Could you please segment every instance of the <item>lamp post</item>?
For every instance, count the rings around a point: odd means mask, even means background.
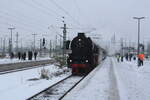
[[[140,46],[140,20],[146,18],[144,17],[133,17],[133,19],[137,19],[138,21],[138,44],[137,51],[137,55],[139,55],[140,51],[139,44]],[[138,60],[138,62],[139,62],[139,61]],[[139,67],[139,64],[138,65]]]

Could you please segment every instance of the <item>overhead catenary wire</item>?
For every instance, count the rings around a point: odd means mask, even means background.
[[[32,3],[27,2],[24,0],[23,1],[25,4],[35,9],[35,8],[38,8],[38,10],[42,11],[43,14],[43,11],[44,11],[44,14],[50,15],[50,13],[47,12],[48,11],[48,7],[45,7],[43,4],[40,4],[40,3],[34,0],[32,0]],[[58,8],[64,11],[63,12],[64,12],[74,20],[74,22],[76,22],[77,24],[81,26],[80,23],[72,17],[67,11],[56,3],[55,3],[57,5],[57,8]],[[58,13],[55,13],[56,15],[58,15]],[[45,8],[43,9],[43,8]],[[34,3],[34,4],[33,4]],[[37,10],[37,9],[36,9]],[[60,15],[59,15],[60,16]]]
[[[33,30],[35,29],[33,27],[29,27],[28,25],[21,22],[20,24],[20,21],[17,20],[16,22],[16,19],[8,18],[11,16],[0,16],[2,17],[0,18],[5,20],[0,20],[0,22],[1,26],[5,26],[7,30],[8,27],[14,27],[14,26],[18,28],[16,29],[24,29],[22,30],[26,31],[35,32]],[[4,29],[4,28],[3,27],[3,29]]]
[[[21,28],[19,29],[24,29],[25,31],[29,30],[27,31],[32,31],[32,32],[36,30],[36,31],[41,30],[45,30],[40,27],[42,26],[41,23],[38,25],[36,25],[34,26],[29,23],[33,23],[31,22],[37,19],[36,18],[28,22],[27,21],[25,18],[26,17],[30,17],[28,16],[20,13],[19,11],[20,15],[21,15],[25,16],[22,18],[22,16],[20,18],[16,16],[12,15],[11,16],[13,18],[7,18],[10,17],[10,16],[5,16],[8,17],[4,19],[9,19],[11,21],[9,24],[7,22],[7,26],[8,24],[10,27],[10,23],[11,23],[16,27]],[[38,1],[32,0],[32,2],[27,2],[29,1],[21,0],[24,2],[22,3],[33,8],[39,12],[41,12],[41,14],[43,14],[47,16],[53,15],[51,16],[54,16],[55,15],[60,17],[61,16],[57,14],[59,13],[54,13],[53,11],[53,14],[50,13],[48,8],[46,5],[44,8],[44,4],[40,4]],[[68,14],[67,15],[72,17],[71,20],[72,18],[75,19],[75,18],[70,15],[70,13],[63,8],[62,7],[58,5],[59,9],[62,9],[60,10],[66,13],[64,14]],[[78,23],[78,27],[80,23],[79,24],[77,20],[73,20],[77,22],[75,23]],[[55,2],[56,1],[52,0],[53,1]],[[4,14],[9,14],[7,13],[6,13]],[[32,24],[37,24],[35,23],[34,23]],[[38,20],[37,22],[39,22]],[[6,25],[6,23],[4,24]],[[24,3],[25,2],[27,3]]]
[[[33,18],[31,15],[28,16],[16,11],[16,10],[11,13],[11,11],[2,10],[4,11],[0,10],[1,13],[6,15],[11,16],[14,18],[23,20],[24,21],[29,21],[30,20],[29,24],[30,23],[32,23],[36,24],[40,22],[41,20]],[[11,8],[11,10],[12,10],[12,9]],[[18,15],[20,16],[17,16]],[[37,18],[37,17],[36,16],[36,18]],[[41,24],[40,23],[40,25],[41,25]]]
[[[33,27],[32,26],[34,25],[34,28],[36,24],[36,28],[37,27],[43,29],[38,25],[37,24],[38,23],[33,23],[30,21],[29,20],[27,24],[27,20],[23,19],[25,18],[14,16],[15,15],[10,15],[9,13],[1,11],[0,16],[2,16],[4,19],[4,17],[10,20],[12,20],[16,22],[17,23],[22,23],[27,26],[24,27],[29,26]],[[6,16],[5,17],[5,15],[6,15]],[[31,24],[32,24],[33,25],[31,25]],[[44,27],[45,27],[45,26],[44,25]]]
[[[27,32],[35,32],[35,30],[31,29],[31,28],[18,25],[15,23],[11,24],[7,22],[1,22],[0,23],[2,23],[2,24],[7,26],[6,29],[9,27],[16,27],[16,28],[21,30],[21,29]]]
[[[57,18],[58,15],[57,15],[56,14],[54,15],[54,14],[50,13],[50,11],[49,11],[50,9],[48,10],[48,9],[45,9],[45,7],[42,6],[41,8],[41,4],[38,3],[39,3],[33,0],[31,0],[32,2],[27,2],[28,1],[22,0],[24,4],[26,4],[27,6],[29,6],[33,8],[39,12],[43,13],[45,15],[50,17],[50,16],[53,16],[56,20],[61,20],[59,18]],[[55,15],[56,15],[56,16]]]
[[[10,14],[8,12],[3,12],[2,10],[0,14],[1,15],[2,19],[5,19],[5,20],[0,20],[0,21],[6,21],[1,23],[1,26],[8,25],[7,27],[12,25],[11,24],[13,24],[13,25],[16,24],[17,26],[19,26],[20,28],[23,29],[27,30],[27,29],[30,29],[30,32],[32,30],[33,31],[34,28],[35,28],[35,25],[38,30],[40,28],[40,30],[44,30],[39,26],[40,24],[39,25],[36,25],[34,24],[34,25],[30,25],[31,21],[29,21],[29,23],[25,23],[28,22],[26,20],[22,20],[23,19],[22,17],[18,17],[16,18],[16,16],[12,15],[10,16]],[[23,27],[20,27],[20,26],[23,26]],[[19,23],[18,25],[17,23]],[[39,28],[37,28],[38,26]],[[19,19],[21,19],[19,20]],[[2,24],[3,23],[3,25]],[[10,23],[12,23],[10,24]],[[9,21],[9,22],[8,22]],[[6,23],[7,22],[7,23]],[[37,24],[37,23],[36,23]],[[45,27],[45,26],[44,26]],[[27,28],[26,28],[27,27]]]
[[[15,27],[18,27],[23,28],[21,29],[25,28],[32,29],[30,30],[34,29],[33,26],[26,24],[15,19],[9,18],[9,16],[5,17],[7,16],[2,16],[0,15],[1,18],[7,20],[8,21],[12,21],[11,24],[13,21],[13,25],[15,25]],[[11,22],[7,23],[9,22],[5,23],[6,24],[10,26],[12,25],[8,23],[10,23]],[[21,26],[22,26],[24,27],[19,27]],[[16,24],[17,23],[19,24]]]
[[[82,27],[84,26],[80,24],[79,21],[78,21],[66,10],[55,1],[53,0],[47,0],[52,3],[58,8],[61,10],[71,18],[78,26]],[[94,29],[92,28],[88,28],[91,29],[90,32]],[[81,29],[82,29],[82,28],[81,27]]]
[[[84,16],[84,12],[80,9],[80,7],[78,3],[77,0],[73,0],[74,1],[74,4],[76,6],[76,8],[79,14],[82,17],[82,20],[84,20],[85,22],[88,22],[88,24],[90,24],[90,27],[92,25],[89,19],[88,19],[89,17],[88,16]],[[83,17],[84,16],[84,17]],[[87,17],[88,17],[88,18]]]
[[[71,14],[62,7],[59,5],[53,0],[47,0],[52,3],[58,8],[64,12],[66,14],[78,25],[82,26]]]
[[[43,22],[44,24],[44,21],[40,21],[42,20],[37,17],[32,16],[30,15],[26,15],[18,11],[16,10],[18,9],[13,8],[9,11],[5,10],[7,9],[3,10],[3,11],[7,13],[10,12],[8,13],[13,12],[13,14],[18,15],[20,16],[18,17],[23,17],[27,19],[32,21],[36,22],[40,23],[39,22]],[[42,24],[43,23],[41,23],[41,24]]]
[[[41,3],[38,2],[34,0],[32,0],[33,2],[39,6],[42,6],[40,7],[45,8],[46,11],[50,12],[50,11],[54,13],[53,16],[54,14],[60,17],[62,17],[62,15],[61,15],[55,11],[49,8]]]

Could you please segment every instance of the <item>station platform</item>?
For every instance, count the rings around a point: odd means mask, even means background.
[[[107,57],[107,59],[103,62],[96,68],[80,83],[69,93],[62,99],[65,100],[149,100],[150,96],[150,84],[149,86],[150,80],[150,69],[149,67],[150,63],[149,61],[145,62],[145,65],[140,68],[137,67],[136,62],[137,61],[128,62],[130,61],[118,62],[117,62],[116,58],[111,57]]]

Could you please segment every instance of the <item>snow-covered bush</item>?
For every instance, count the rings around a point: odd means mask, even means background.
[[[49,70],[44,68],[43,69],[42,67],[41,72],[40,78],[43,79],[48,79],[46,80],[50,79],[49,74]]]
[[[55,69],[53,69],[53,71],[48,70],[50,69],[43,68],[41,69],[39,75],[40,73],[40,79],[48,79],[46,80],[53,78],[51,77],[56,77],[66,73],[71,72],[69,71],[71,70],[66,67],[61,68],[56,66],[55,65]]]
[[[63,57],[55,57],[56,62],[58,62],[57,65],[58,66],[61,68],[62,67],[66,65],[66,62]]]

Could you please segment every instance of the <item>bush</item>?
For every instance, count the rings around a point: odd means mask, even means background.
[[[49,70],[44,68],[42,69],[41,70],[41,74],[40,78],[43,79],[47,79],[47,81],[50,77],[49,76]]]
[[[65,61],[63,57],[55,57],[56,62],[58,62],[60,64],[57,66],[62,67],[66,65],[66,59]]]

